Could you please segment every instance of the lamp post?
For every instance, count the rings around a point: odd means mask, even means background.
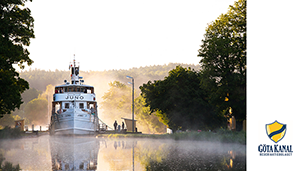
[[[132,84],[132,131],[133,133],[135,128],[134,127],[134,78],[130,76],[127,76],[125,77],[132,80],[132,82],[127,82],[130,84]]]

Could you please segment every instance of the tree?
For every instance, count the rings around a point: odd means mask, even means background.
[[[170,71],[168,76],[164,80],[154,81],[153,83],[150,81],[146,84],[140,87],[142,93],[140,94],[146,99],[145,102],[147,107],[150,107],[150,113],[156,112],[158,117],[163,121],[163,123],[173,130],[182,129],[184,130],[189,129],[202,129],[206,130],[215,128],[220,127],[224,120],[220,113],[216,113],[211,105],[207,102],[207,95],[205,91],[201,88],[200,81],[201,75],[195,71],[190,68],[184,68],[178,65],[176,68]]]
[[[25,118],[28,119],[30,123],[37,125],[45,125],[49,122],[47,113],[48,111],[48,101],[44,98],[39,97],[39,98],[34,99],[27,103],[24,110],[25,112]]]
[[[206,79],[203,80],[206,90],[210,92],[210,102],[218,107],[219,111],[227,111],[231,107],[233,111],[232,115],[241,123],[242,120],[246,119],[246,0],[239,0],[232,6],[230,6],[228,12],[219,16],[214,22],[210,23],[206,30],[198,56],[201,57],[200,64]]]
[[[25,46],[29,46],[30,42],[30,38],[34,38],[33,24],[34,20],[31,16],[31,11],[27,8],[24,7],[27,0],[6,0],[0,2],[0,69],[0,111],[1,117],[5,114],[9,114],[13,110],[20,107],[21,103],[21,95],[25,90],[29,88],[28,82],[21,78],[14,68],[12,64],[18,64],[21,69],[25,68],[24,63],[30,65],[34,62],[29,58],[29,53]]]
[[[139,125],[139,130],[143,131],[141,132],[156,133],[165,133],[166,131],[165,126],[161,121],[155,112],[150,115],[149,116],[150,111],[150,107],[146,107],[145,100],[146,99],[141,96],[140,96],[136,98],[134,104],[135,102],[135,116]]]
[[[132,107],[132,93],[131,95],[132,90],[130,86],[126,86],[126,85],[118,81],[113,82],[109,83],[110,88],[104,95],[101,104],[101,108],[105,114],[102,118],[112,124],[116,119],[120,125],[121,123],[121,118],[131,118],[132,116],[131,105]],[[157,116],[149,116],[147,112],[149,109],[144,106],[144,99],[137,95],[135,91],[135,97],[134,101],[135,109],[134,113],[137,120],[137,126],[141,132],[163,132],[164,127],[158,120]]]
[[[121,117],[126,117],[131,116],[131,93],[130,95],[131,90],[130,87],[126,86],[125,84],[118,82],[120,81],[109,82],[110,89],[106,92],[102,98],[104,100],[100,103],[101,105],[101,109],[103,109],[105,114],[106,115],[102,118],[105,120],[109,120],[110,124],[114,122],[114,120],[119,120],[118,124],[120,121]]]
[[[25,104],[32,100],[36,98],[38,98],[39,95],[42,94],[42,91],[40,91],[34,88],[30,88],[23,93],[22,94],[21,96],[24,104]]]
[[[12,114],[8,114],[6,115],[0,119],[0,125],[3,127],[10,126],[8,127],[13,127],[14,125],[14,116],[13,118]]]

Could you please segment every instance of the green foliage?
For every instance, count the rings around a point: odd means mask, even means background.
[[[221,130],[213,131],[200,131],[178,132],[171,134],[101,134],[97,135],[100,137],[115,138],[142,138],[161,139],[165,139],[182,140],[203,141],[216,142],[225,143],[229,143],[246,144],[246,132],[244,131],[234,131],[219,129]]]
[[[110,89],[106,92],[102,98],[104,100],[100,103],[101,105],[101,109],[103,109],[105,114],[104,118],[109,122],[107,123],[113,123],[115,119],[120,125],[122,120],[121,119],[122,117],[127,118],[131,118],[132,114],[131,107],[132,104],[131,87],[119,82],[118,80],[113,82],[109,83]],[[163,132],[164,125],[158,121],[158,117],[149,115],[149,109],[145,108],[142,97],[139,97],[134,100],[135,108],[135,119],[137,119],[137,126],[140,131],[145,132],[143,131],[150,132]],[[137,93],[135,93],[135,97],[137,97]]]
[[[246,0],[240,0],[235,2],[233,6],[230,6],[229,11],[225,14],[220,15],[218,19],[211,23],[209,25],[206,30],[198,56],[202,58],[200,62],[205,77],[202,81],[205,88],[209,93],[210,103],[214,104],[220,111],[228,110],[230,106],[233,110],[233,114],[238,121],[246,120]],[[226,98],[228,101],[224,102]]]
[[[11,138],[16,138],[21,137],[22,131],[21,133],[21,129],[17,128],[15,128],[5,127],[4,129],[0,130],[0,139]]]
[[[233,131],[221,129],[219,130],[218,130],[217,134],[222,135],[219,139],[220,139],[220,142],[225,143],[235,143],[246,144],[246,132],[244,131]]]
[[[96,78],[100,81],[95,83],[99,84],[104,83],[106,86],[108,82],[117,80],[124,83],[129,82],[125,75],[129,75],[135,78],[135,84],[137,87],[142,84],[150,80],[154,80],[163,79],[167,75],[169,71],[175,68],[179,63],[170,63],[167,65],[158,65],[141,67],[137,68],[133,68],[126,70],[121,69],[119,70],[97,71],[81,71],[80,74],[85,79],[86,83],[91,83]],[[56,71],[48,71],[36,69],[29,69],[28,71],[24,71],[20,72],[20,76],[25,79],[29,82],[31,88],[34,88],[41,91],[45,91],[47,85],[51,84],[53,85],[62,84],[64,79],[70,79],[70,72],[68,71],[54,70]],[[184,67],[198,68],[198,65],[180,64]]]
[[[1,69],[0,65],[0,88],[1,89],[0,94],[0,114],[10,114],[15,108],[19,108],[22,103],[21,98],[21,93],[25,91],[25,90],[29,88],[28,83],[23,79],[19,77],[17,72]],[[0,64],[1,65],[3,64],[1,62]]]
[[[28,119],[25,118],[25,114],[24,109],[26,107],[27,103],[34,99],[39,97],[42,93],[42,91],[40,91],[34,88],[31,88],[27,90],[21,95],[23,102],[19,109],[16,110],[12,112],[12,115],[15,121],[16,120],[25,119],[25,124],[30,124]],[[1,119],[0,121],[0,126],[1,124]],[[51,95],[52,97],[52,94]]]
[[[215,112],[212,106],[208,103],[207,98],[206,92],[202,89],[200,84],[201,74],[195,71],[190,68],[184,68],[178,65],[176,68],[170,71],[168,76],[163,80],[155,81],[153,83],[150,81],[146,84],[140,87],[142,93],[141,95],[146,99],[145,102],[147,107],[150,107],[150,112],[156,112],[158,117],[163,121],[163,123],[173,130],[182,129],[182,130],[191,129],[195,130],[200,129],[208,130],[209,129],[214,129],[220,126],[224,122],[224,118],[220,114]]]
[[[38,98],[34,99],[27,103],[27,104],[24,110],[25,112],[25,118],[29,120],[30,122],[31,123],[36,125],[47,124],[49,121],[48,114],[47,116],[48,108],[48,102],[46,99],[39,97],[41,98]]]
[[[40,91],[34,88],[31,88],[27,90],[22,94],[22,99],[24,103],[25,104],[26,104],[32,100],[39,97],[40,94],[42,94],[42,91]]]
[[[138,129],[140,130],[144,133],[148,132],[149,133],[162,133],[166,132],[165,127],[165,126],[161,121],[155,112],[151,114],[150,111],[150,107],[146,107],[145,99],[141,96],[140,96],[136,98],[134,104],[135,102],[135,112],[136,118],[140,124],[140,128],[142,126],[144,127]]]
[[[199,131],[184,132],[171,134],[170,137],[171,138],[175,140],[187,140],[206,141],[216,142],[227,143],[231,143],[246,144],[246,132],[244,131],[239,131],[221,130],[216,131],[218,132],[207,131],[203,131],[197,132]]]
[[[0,125],[4,127],[8,126],[9,127],[15,126],[14,125],[14,119],[12,114],[8,114],[4,115],[4,117],[0,118]]]
[[[51,84],[54,85],[63,84],[63,81],[67,79],[70,79],[70,72],[68,71],[62,71],[58,70],[52,71],[48,71],[37,69],[32,70],[32,69],[27,70],[29,71],[24,71],[20,72],[20,76],[25,79],[29,82],[31,88],[34,88],[40,91],[45,91],[47,86]]]
[[[102,109],[104,110],[105,116],[110,122],[108,122],[113,124],[114,120],[118,120],[119,125],[121,122],[121,117],[127,117],[131,116],[131,88],[122,83],[121,84],[118,80],[113,82],[109,83],[110,89],[106,92],[102,98],[103,100],[100,104]]]
[[[12,65],[17,63],[21,69],[25,68],[24,63],[31,65],[33,61],[29,57],[29,53],[25,46],[29,46],[30,42],[30,38],[34,38],[33,23],[34,20],[31,16],[31,11],[27,8],[24,7],[24,3],[28,0],[8,0],[6,1],[1,1],[0,4],[0,71],[0,90],[1,88],[0,97],[0,118],[5,114],[10,114],[15,108],[19,108],[22,103],[21,100],[21,95],[25,90],[29,88],[28,82],[23,79],[19,77],[19,75],[15,70]]]

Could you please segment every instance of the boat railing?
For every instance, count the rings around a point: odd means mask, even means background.
[[[99,122],[99,126],[100,130],[104,130],[102,131],[109,130],[113,130],[113,128],[109,126],[98,117],[97,117]]]
[[[81,109],[82,111],[86,113],[91,114],[91,112],[90,112],[85,109]]]

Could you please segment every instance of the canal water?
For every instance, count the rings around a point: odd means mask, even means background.
[[[106,138],[84,137],[68,137],[43,135],[38,137],[9,140],[0,140],[0,157],[5,158],[4,162],[7,161],[13,163],[14,165],[19,164],[22,170],[89,170],[118,171],[133,170],[137,171],[150,170],[164,171],[203,170],[246,170],[246,146],[238,144],[224,144],[216,142],[188,141],[183,141],[142,138],[144,139],[124,138]]]

